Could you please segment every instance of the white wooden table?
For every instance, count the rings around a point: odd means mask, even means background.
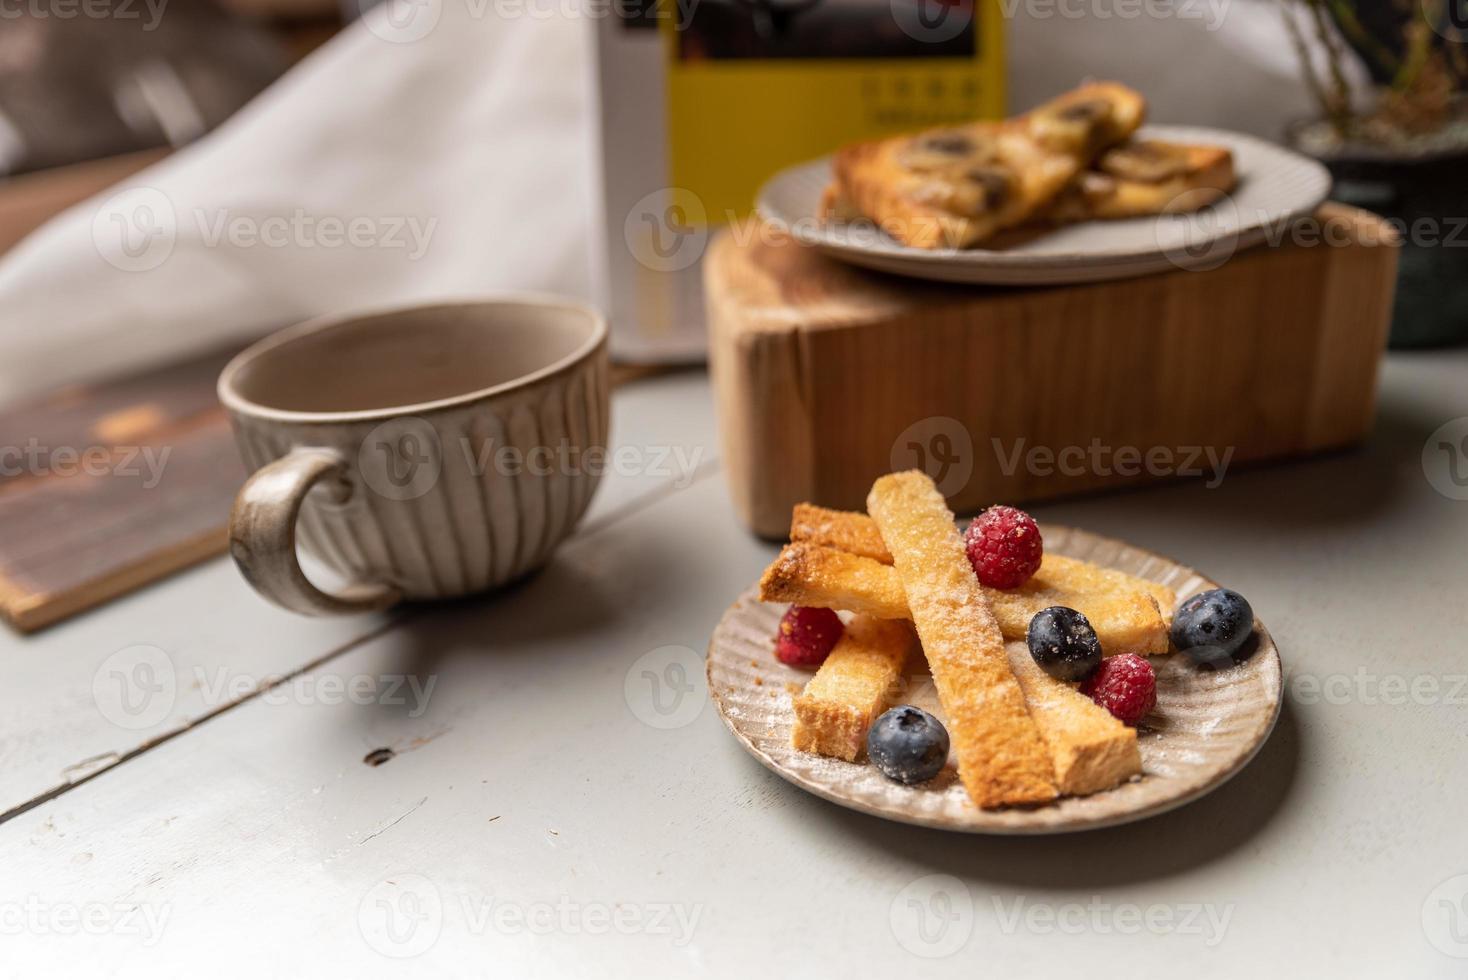
[[[1216,490],[1194,482],[1034,508],[1039,516],[1118,536],[1194,564],[1246,593],[1279,641],[1289,674],[1287,707],[1271,740],[1245,773],[1204,801],[1140,824],[1063,838],[1011,839],[958,836],[890,824],[834,807],[783,783],[742,752],[705,699],[700,658],[713,624],[773,553],[736,524],[723,486],[708,388],[699,372],[640,382],[616,394],[613,441],[655,453],[676,446],[699,467],[610,476],[581,529],[540,576],[500,596],[373,618],[309,621],[267,607],[221,559],[31,638],[0,634],[0,883],[0,976],[89,976],[650,976],[1148,976],[1463,977],[1468,957],[1468,784],[1461,765],[1468,719],[1467,503],[1436,491],[1452,474],[1424,443],[1442,423],[1468,414],[1468,352],[1393,356],[1386,369],[1376,435],[1364,450],[1229,475]]]

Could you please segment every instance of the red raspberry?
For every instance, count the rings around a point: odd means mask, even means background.
[[[822,663],[843,634],[844,626],[836,612],[825,608],[792,606],[780,621],[777,638],[776,657],[787,665],[814,667]]]
[[[1140,655],[1128,653],[1104,659],[1094,673],[1080,686],[1080,691],[1125,724],[1135,726],[1156,706],[1156,678],[1150,663]]]
[[[967,555],[980,582],[985,586],[1001,589],[1017,588],[1025,583],[1040,567],[1043,555],[1043,542],[1037,523],[1025,512],[1010,506],[996,505],[985,510],[970,523],[965,536]]]

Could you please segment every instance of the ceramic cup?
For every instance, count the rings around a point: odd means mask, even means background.
[[[249,583],[270,601],[303,614],[336,614],[383,608],[400,600],[455,597],[500,586],[542,565],[583,515],[598,482],[608,434],[607,325],[597,312],[570,302],[540,298],[513,298],[398,309],[355,317],[315,320],[283,331],[250,347],[227,364],[218,383],[218,395],[229,412],[250,477],[236,498],[230,522],[230,552]],[[352,584],[327,593],[308,580],[297,559],[297,540],[303,550]]]

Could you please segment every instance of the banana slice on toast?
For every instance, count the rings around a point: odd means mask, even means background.
[[[1093,220],[1110,220],[1195,211],[1217,200],[1236,187],[1237,177],[1231,152],[1224,147],[1173,143],[1157,140],[1133,140],[1106,151],[1027,224],[1070,224]],[[818,213],[829,220],[858,221],[864,217],[842,193],[839,184],[834,182],[824,190]]]
[[[1105,151],[1096,162],[1059,196],[1042,218],[1058,224],[1195,211],[1215,201],[1234,188],[1236,177],[1231,151],[1222,147],[1173,143],[1157,140],[1134,140]]]

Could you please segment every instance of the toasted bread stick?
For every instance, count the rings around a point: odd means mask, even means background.
[[[901,695],[904,665],[917,642],[910,625],[903,621],[884,621],[858,615],[848,626],[846,633],[793,704],[795,718],[791,742],[798,750],[854,761],[862,757],[869,725]],[[1024,643],[1008,642],[1005,649],[1032,720],[1036,724],[1054,767],[1057,789],[1061,795],[1082,796],[1112,788],[1142,771],[1136,733],[1071,685],[1048,676],[1035,662]]]
[[[892,556],[942,704],[964,787],[975,804],[985,808],[1050,801],[1057,795],[1049,752],[1027,710],[1021,688],[1012,671],[997,622],[969,564],[952,515],[930,477],[916,470],[880,477],[868,496],[868,507]]]
[[[790,540],[807,542],[870,558],[890,566],[892,561],[874,521],[869,516],[857,512],[833,510],[802,502],[793,508]],[[1145,592],[1155,599],[1165,623],[1170,625],[1172,613],[1177,603],[1176,592],[1167,585],[1080,560],[1054,555],[1049,557],[1055,559],[1049,568],[1042,564],[1041,577],[1053,587],[1075,591],[1117,594],[1133,591]]]
[[[854,761],[862,757],[870,724],[901,694],[904,667],[918,642],[910,623],[857,616],[848,624],[845,633],[801,694],[795,696],[792,744],[799,750]],[[1006,652],[1030,713],[1050,754],[1059,794],[1080,796],[1111,788],[1141,771],[1136,733],[1068,684],[1050,677],[1035,663],[1024,643],[1007,643]]]
[[[786,546],[765,571],[760,582],[760,600],[770,602],[787,602],[797,605],[845,610],[882,619],[912,619],[899,575],[891,566],[831,548],[797,542]]]
[[[1168,623],[1151,594],[1113,577],[1123,575],[1077,560],[1047,553],[1037,574],[1016,591],[983,588],[1006,640],[1025,640],[1030,619],[1043,608],[1059,605],[1077,609],[1088,617],[1107,656],[1128,652],[1162,654],[1169,650]],[[761,578],[761,600],[852,611],[882,618],[911,618],[900,577],[893,568],[872,560],[803,541],[787,545]]]
[[[810,503],[798,503],[793,508],[790,533],[791,542],[806,541],[875,560],[888,565],[892,564],[892,558],[874,521],[865,514],[824,508]]]
[[[917,649],[917,638],[910,623],[898,620],[884,620],[858,615],[849,622],[841,638],[801,693],[793,699],[795,718],[791,741],[797,749],[852,761],[863,755],[868,728],[873,720],[888,707],[900,689],[908,656]]]
[[[1022,689],[1027,707],[1049,751],[1059,792],[1063,795],[1081,796],[1111,788],[1141,772],[1141,763],[1135,730],[1121,722],[1073,686],[1050,676],[1036,663],[1025,642],[1009,642],[1006,647],[1011,667]]]

